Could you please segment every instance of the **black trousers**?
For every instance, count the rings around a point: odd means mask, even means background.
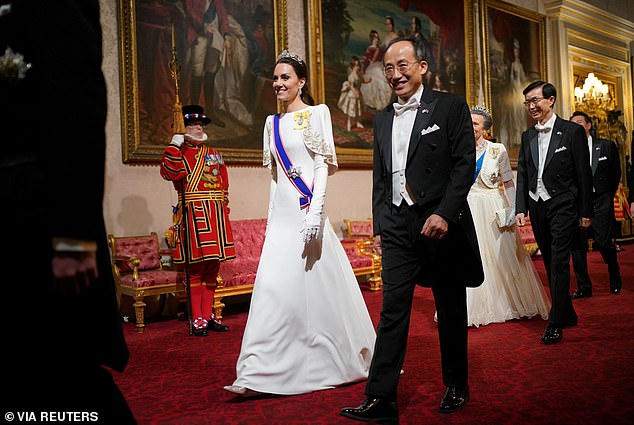
[[[568,193],[553,197],[546,201],[540,199],[536,203],[532,198],[529,202],[529,210],[531,222],[536,241],[542,254],[548,278],[552,304],[549,316],[549,324],[556,326],[563,327],[576,321],[577,316],[570,297],[570,258],[573,241],[579,228],[579,220],[576,199],[572,193]]]
[[[588,272],[587,259],[588,239],[592,237],[595,246],[601,254],[604,262],[608,267],[610,283],[616,285],[620,285],[620,270],[617,259],[616,247],[613,239],[615,231],[616,223],[614,216],[614,206],[613,197],[606,193],[602,193],[594,196],[594,216],[592,220],[592,224],[587,231],[579,231],[572,250],[572,258],[578,289],[584,291],[592,291],[592,283]]]
[[[442,372],[444,385],[466,385],[468,376],[467,347],[467,330],[466,288],[463,284],[451,280],[452,272],[447,270],[447,281],[439,282],[434,280],[430,283],[426,273],[434,267],[442,266],[443,260],[434,250],[438,241],[431,241],[420,234],[426,214],[417,207],[404,204],[400,207],[392,207],[392,214],[383,221],[387,226],[382,227],[383,279],[383,301],[373,359],[365,392],[367,396],[396,400],[398,383],[406,352],[414,290],[417,284],[431,285],[437,310]],[[426,353],[416,353],[417,357]],[[430,320],[433,312],[429,311]]]

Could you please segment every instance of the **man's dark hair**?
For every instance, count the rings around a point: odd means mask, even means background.
[[[412,37],[397,37],[389,42],[386,48],[386,52],[393,44],[404,41],[410,42],[413,45],[417,61],[426,61],[428,65],[429,71],[434,72],[435,68],[435,60],[433,55],[431,46],[423,36],[419,40]]]
[[[547,99],[547,98],[554,97],[556,100],[557,94],[556,87],[552,84],[544,81],[539,80],[531,83],[523,90],[523,94],[525,95],[529,92],[536,88],[541,87],[542,89],[542,96]]]
[[[584,118],[585,122],[591,125],[592,126],[593,125],[593,121],[591,117],[586,113],[582,111],[574,111],[570,118],[570,121],[573,117],[577,116],[581,116]]]

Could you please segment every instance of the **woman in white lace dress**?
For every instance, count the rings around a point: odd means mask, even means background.
[[[546,321],[550,307],[550,301],[530,257],[523,247],[522,243],[513,226],[515,219],[515,189],[512,170],[507,152],[503,144],[490,142],[484,138],[484,134],[491,126],[492,122],[490,114],[486,108],[477,107],[471,109],[471,114],[476,142],[476,172],[473,185],[470,190],[468,200],[474,220],[485,276],[483,284],[477,288],[467,288],[468,322],[470,326],[478,326],[525,317],[529,318],[538,315]]]
[[[369,35],[370,43],[365,52],[363,58],[363,83],[360,87],[361,97],[364,105],[378,112],[392,102],[393,92],[385,77],[383,62],[383,51],[381,48],[381,42],[377,31],[371,30]]]
[[[264,165],[270,168],[272,175],[267,230],[253,291],[248,319],[236,368],[237,378],[226,390],[243,396],[264,393],[289,395],[311,392],[367,378],[375,340],[375,332],[357,281],[347,257],[324,212],[324,201],[328,176],[336,170],[337,166],[330,114],[327,105],[310,106],[313,102],[308,93],[306,65],[300,57],[285,51],[279,57],[274,71],[273,88],[283,107],[283,113],[267,117],[264,129]]]

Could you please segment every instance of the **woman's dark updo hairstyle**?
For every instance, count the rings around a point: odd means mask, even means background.
[[[305,83],[301,90],[300,96],[303,102],[314,107],[315,103],[311,95],[308,83],[308,79],[307,66],[301,57],[297,55],[284,50],[279,56],[276,62],[276,64],[284,63],[292,66],[299,79],[305,79]]]

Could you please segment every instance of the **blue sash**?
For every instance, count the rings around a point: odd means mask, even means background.
[[[279,114],[274,115],[274,138],[277,156],[287,177],[300,193],[299,201],[300,209],[308,208],[312,199],[313,194],[312,190],[304,181],[299,174],[292,172],[293,165],[285,150],[280,136],[279,127]]]
[[[476,161],[476,168],[474,178],[472,183],[475,183],[480,172],[482,167],[484,158],[486,153],[486,150],[485,150]]]

